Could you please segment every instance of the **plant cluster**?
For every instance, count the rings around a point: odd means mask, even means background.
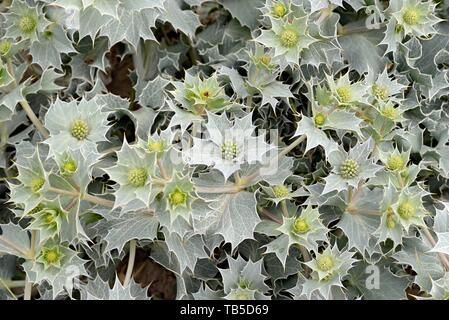
[[[413,0],[32,0],[0,0],[0,175],[0,299],[240,299],[449,299],[449,114],[448,99],[449,1]],[[151,285],[139,281],[145,261],[156,263],[176,279],[173,296],[156,294]]]

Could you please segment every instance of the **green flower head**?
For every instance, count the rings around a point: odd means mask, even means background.
[[[394,172],[400,172],[404,171],[407,167],[407,164],[409,160],[410,151],[404,152],[400,152],[396,149],[391,150],[393,151],[382,151],[380,154],[380,159],[388,170]]]
[[[52,238],[59,234],[63,220],[66,216],[65,212],[61,209],[61,205],[56,201],[53,202],[47,203],[41,207],[41,209],[33,214],[33,219],[32,223],[27,228],[31,230],[36,230],[40,231],[40,240]]]
[[[416,36],[425,36],[437,33],[434,27],[434,25],[441,21],[441,20],[434,15],[436,4],[432,1],[410,0],[398,0],[390,5],[390,10],[394,12],[392,14],[395,19],[396,25],[396,32],[407,34],[412,34]]]
[[[22,40],[29,39],[33,41],[37,40],[38,33],[43,31],[48,23],[43,12],[41,7],[38,6],[34,7],[29,5],[26,1],[18,0],[13,0],[7,16],[7,23],[9,27],[6,31],[6,36],[13,39],[20,37]]]
[[[298,244],[309,250],[318,250],[318,242],[326,240],[328,229],[321,223],[319,210],[309,207],[302,209],[301,214],[289,218],[283,217],[283,223],[277,230],[281,231],[288,239],[289,246],[293,244]]]
[[[77,119],[72,123],[71,127],[71,131],[70,132],[72,136],[78,140],[83,140],[87,138],[89,134],[90,129],[88,124],[87,121],[81,119]]]
[[[348,271],[356,260],[352,259],[353,253],[346,251],[340,252],[335,244],[332,248],[328,247],[321,253],[317,253],[315,259],[306,263],[313,271],[312,278],[317,280],[323,283],[333,283],[338,284],[341,278],[346,275]]]
[[[285,3],[281,2],[276,2],[272,5],[271,10],[271,15],[274,17],[278,18],[282,18],[288,14],[289,10]]]
[[[315,125],[319,127],[324,125],[327,119],[327,116],[323,113],[320,112],[316,114],[315,113],[314,120]]]
[[[333,167],[331,174],[325,178],[326,184],[322,194],[324,194],[334,190],[342,191],[347,189],[349,186],[356,187],[360,181],[364,181],[375,176],[377,171],[379,171],[382,167],[374,163],[374,160],[370,157],[373,147],[373,140],[370,139],[366,141],[358,144],[347,152],[342,149],[334,151],[329,154],[328,160]]]
[[[267,47],[275,49],[275,56],[284,56],[287,62],[291,64],[299,64],[300,53],[305,49],[310,48],[308,47],[317,40],[309,36],[307,23],[308,17],[304,12],[302,17],[289,19],[288,21],[276,18],[271,20],[272,28],[269,30],[263,30],[261,35],[255,40]]]
[[[352,179],[358,176],[359,174],[359,165],[356,160],[352,159],[347,159],[341,164],[340,169],[340,175],[345,179]]]
[[[97,152],[97,143],[101,141],[106,141],[106,134],[109,129],[107,125],[107,120],[108,112],[102,112],[103,107],[96,99],[65,102],[57,99],[50,107],[45,117],[45,124],[50,133],[50,138],[45,141],[55,153],[64,154],[68,149],[75,150],[82,150],[84,155]]]
[[[12,41],[8,39],[5,39],[0,41],[0,56],[4,56],[4,55],[8,54],[8,53],[12,47]]]
[[[417,185],[406,189],[401,192],[396,202],[392,207],[405,231],[408,231],[411,225],[420,226],[424,226],[425,224],[423,218],[428,214],[426,210],[423,206],[422,198],[424,195]]]
[[[179,188],[177,188],[171,192],[170,193],[168,196],[168,200],[171,206],[175,208],[179,206],[186,206],[188,195],[187,193],[183,191]]]
[[[335,81],[333,76],[327,75],[326,77],[329,88],[333,96],[336,101],[337,106],[350,106],[355,105],[366,102],[366,96],[367,86],[361,82],[352,83],[349,77],[349,73],[347,73]]]
[[[45,182],[45,178],[41,177],[37,177],[32,180],[31,179],[30,187],[32,192],[35,193],[39,193],[43,187],[46,181]]]
[[[229,268],[225,269],[219,269],[223,279],[223,291],[225,296],[222,298],[232,300],[258,300],[269,299],[265,294],[269,288],[264,282],[265,278],[262,273],[262,258],[256,262],[252,262],[251,260],[246,261],[239,255],[235,260],[231,257],[228,258],[229,264]]]
[[[120,151],[117,153],[118,159],[116,165],[105,169],[111,179],[117,183],[118,188],[115,192],[115,206],[127,207],[129,205],[145,207],[149,204],[152,193],[152,178],[155,174],[156,160],[156,154],[145,152],[141,147],[136,145],[130,146],[125,139]]]
[[[175,85],[176,89],[174,92],[175,99],[182,104],[184,108],[193,113],[199,115],[204,115],[206,110],[212,111],[214,112],[222,110],[229,105],[229,98],[225,93],[223,87],[221,87],[215,74],[208,78],[202,79],[198,76],[194,77],[187,73],[183,84],[177,83]]]
[[[76,162],[75,160],[71,158],[66,158],[62,163],[60,167],[61,174],[67,176],[69,176],[75,173],[76,172],[78,167]]]
[[[128,169],[128,182],[132,187],[137,188],[143,187],[145,185],[148,178],[148,173],[146,168],[140,167],[132,167]]]
[[[284,185],[277,185],[273,187],[273,192],[275,197],[279,198],[283,198],[288,196],[290,193],[290,191],[288,187]]]
[[[236,142],[232,141],[226,141],[222,143],[221,148],[222,158],[225,160],[232,160],[236,158],[239,153],[239,147]]]
[[[181,176],[175,173],[171,180],[165,187],[163,191],[163,197],[166,202],[166,209],[170,214],[170,221],[172,222],[179,217],[181,217],[187,221],[189,221],[191,213],[192,208],[191,206],[195,198],[193,193],[194,189],[193,184],[188,176]]]
[[[18,22],[17,23],[18,28],[20,29],[22,33],[27,34],[31,33],[36,30],[37,26],[37,18],[35,15],[31,14],[26,14],[19,18]]]
[[[46,246],[42,247],[40,254],[38,255],[37,262],[39,262],[43,264],[45,270],[51,268],[51,267],[55,268],[60,269],[65,255],[62,251],[60,246],[58,245],[52,245],[54,246],[50,246],[46,247]]]
[[[293,232],[294,232],[298,234],[303,234],[309,231],[310,229],[310,227],[307,221],[307,219],[299,217],[295,219],[293,226]]]

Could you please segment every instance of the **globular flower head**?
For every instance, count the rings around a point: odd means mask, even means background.
[[[49,23],[45,18],[45,15],[41,11],[40,7],[33,7],[29,5],[24,1],[20,0],[14,0],[11,6],[7,15],[7,23],[9,26],[5,35],[14,39],[19,37],[23,40],[26,39],[37,40],[37,33],[42,32]]]
[[[4,56],[8,54],[13,45],[11,40],[9,39],[5,39],[0,41],[0,56]]]
[[[24,205],[24,214],[26,214],[37,206],[43,199],[46,191],[49,185],[48,180],[48,174],[44,168],[39,153],[40,147],[36,148],[33,154],[29,155],[25,155],[19,151],[22,151],[19,144],[18,151],[18,157],[16,162],[16,166],[19,172],[17,179],[21,184],[10,184],[11,194],[11,201]]]
[[[76,172],[77,168],[77,164],[75,160],[73,159],[68,158],[62,163],[60,169],[62,174],[65,175],[69,176]]]
[[[76,101],[66,102],[58,100],[50,107],[45,118],[45,124],[50,133],[50,138],[45,141],[55,153],[62,153],[69,149],[76,150],[80,148],[85,155],[93,152],[97,152],[97,143],[106,140],[106,132],[108,131],[107,120],[108,113],[101,111],[101,106],[93,99],[88,101],[83,99],[78,104]]]
[[[193,202],[196,198],[194,195],[194,187],[191,181],[189,176],[181,176],[175,173],[171,180],[165,187],[163,191],[163,196],[165,200],[166,204],[166,209],[170,214],[170,221],[173,222],[178,217],[183,217],[188,223],[189,221],[192,208],[191,206]]]
[[[127,172],[128,178],[128,184],[135,188],[139,188],[145,186],[146,183],[148,178],[148,170],[144,167],[130,167]]]
[[[144,206],[148,205],[151,194],[152,186],[152,177],[155,173],[156,157],[155,153],[148,153],[137,146],[130,146],[125,140],[120,151],[117,153],[118,159],[116,165],[105,169],[105,170],[113,181],[117,182],[118,188],[115,193],[115,207],[126,207],[127,205]]]
[[[372,140],[368,140],[365,142],[357,145],[348,152],[342,150],[338,150],[331,153],[328,160],[333,167],[332,173],[326,178],[326,185],[323,194],[334,190],[340,191],[345,189],[349,186],[357,187],[358,183],[375,176],[375,174],[381,167],[375,164],[373,160],[369,158],[373,145]]]
[[[208,78],[201,79],[198,74],[196,77],[192,76],[188,73],[186,73],[184,83],[175,83],[176,90],[173,93],[177,101],[187,110],[197,115],[204,115],[206,111],[216,112],[222,110],[230,104],[229,97],[225,94],[223,87],[219,84],[216,73]]]
[[[383,162],[387,170],[394,172],[401,172],[407,168],[407,163],[409,162],[410,150],[403,152],[399,152],[396,148],[390,151],[381,151],[379,155],[380,160]]]
[[[308,47],[317,40],[309,36],[307,23],[308,17],[304,12],[304,15],[298,18],[295,17],[288,20],[283,20],[275,18],[271,20],[272,27],[271,30],[263,30],[261,35],[255,40],[267,47],[275,49],[275,56],[284,56],[287,62],[291,64],[299,64],[300,53],[305,49],[310,48]]]
[[[251,164],[262,161],[263,156],[273,147],[265,143],[263,136],[252,136],[255,128],[251,121],[252,113],[240,119],[236,118],[233,125],[227,118],[225,114],[218,116],[208,112],[208,121],[206,127],[209,138],[203,139],[193,138],[194,143],[193,147],[184,152],[184,158],[187,163],[192,164],[204,164],[213,166],[222,173],[226,179],[232,174],[239,169],[242,164],[249,163]]]
[[[352,106],[366,102],[366,98],[367,86],[360,82],[352,83],[349,77],[349,73],[347,73],[335,81],[333,76],[326,75],[327,83],[334,99],[339,106]]]
[[[390,11],[392,11],[392,15],[396,21],[396,32],[402,32],[406,35],[411,34],[417,36],[426,36],[434,34],[437,32],[433,26],[442,20],[436,17],[434,13],[436,4],[431,1],[411,0],[399,0],[391,3],[390,6]]]
[[[272,17],[278,18],[282,18],[286,16],[289,12],[289,9],[288,4],[287,4],[283,1],[273,1],[270,5],[271,12],[270,12]]]
[[[340,252],[336,246],[332,247],[333,248],[328,247],[321,253],[317,253],[315,259],[306,263],[313,271],[312,278],[317,280],[321,282],[326,282],[335,283],[335,280],[340,281],[341,277],[343,277],[352,266],[352,264],[355,260],[352,257],[353,253],[347,252]]]
[[[173,139],[173,133],[170,128],[159,132],[161,133],[157,133],[151,134],[149,131],[147,139],[141,139],[139,138],[136,145],[140,148],[147,153],[152,153],[156,154],[157,158],[161,158],[171,147],[171,143]]]
[[[319,241],[324,241],[328,238],[326,236],[328,229],[321,223],[320,216],[318,209],[314,209],[310,206],[301,211],[300,215],[289,218],[283,218],[283,224],[277,229],[289,237],[289,246],[293,244],[298,244],[303,246],[309,250],[317,250]]]
[[[351,179],[356,178],[359,174],[359,165],[357,161],[353,159],[347,158],[349,159],[344,160],[340,166],[339,169],[340,174],[343,179]]]
[[[40,252],[36,260],[39,263],[43,264],[45,270],[51,268],[60,269],[65,257],[64,249],[58,244],[54,244],[50,243],[42,247]]]
[[[371,96],[374,101],[383,102],[384,104],[388,101],[394,101],[398,102],[402,100],[402,97],[400,96],[406,88],[406,86],[401,84],[395,79],[391,78],[388,73],[386,67],[383,72],[380,74],[375,73],[374,71],[370,70],[366,76],[365,81],[366,87],[370,88],[369,92]]]
[[[406,189],[401,192],[396,203],[392,207],[394,211],[405,231],[408,231],[411,225],[420,226],[424,226],[424,217],[428,214],[423,205],[422,200],[423,194],[419,187],[415,186]]]
[[[326,114],[322,113],[323,112],[319,112],[314,115],[314,124],[318,127],[323,126],[326,122],[327,118]]]
[[[301,188],[296,189],[298,190],[292,191],[291,185],[281,184],[270,187],[262,187],[262,188],[265,192],[267,195],[267,199],[277,204],[282,201],[285,200],[290,200],[296,197],[304,196],[309,195]]]
[[[55,159],[59,168],[59,173],[63,178],[68,179],[76,183],[80,190],[80,192],[84,192],[92,179],[92,172],[94,164],[99,160],[100,154],[96,153],[83,154],[82,150],[78,149],[74,150],[69,149],[61,153],[55,153]]]
[[[42,203],[40,208],[32,214],[33,219],[32,223],[28,227],[28,229],[33,230],[38,230],[40,233],[40,237],[41,241],[49,239],[59,235],[61,228],[63,220],[67,218],[67,213],[62,209],[61,204],[57,201]]]

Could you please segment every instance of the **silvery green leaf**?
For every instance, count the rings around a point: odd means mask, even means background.
[[[116,218],[107,218],[108,233],[104,238],[107,244],[105,250],[109,252],[116,249],[120,252],[124,249],[123,248],[129,241],[134,239],[139,240],[147,239],[152,240],[156,238],[159,224],[157,220],[147,212],[138,212],[125,213]]]
[[[375,30],[368,33],[345,35],[339,38],[339,42],[343,50],[343,55],[349,63],[350,67],[360,73],[364,73],[371,69],[375,70],[376,72],[380,72],[384,67],[383,48],[377,44],[381,41],[381,33]]]
[[[100,13],[94,6],[89,6],[89,7],[82,9],[79,14],[79,28],[80,40],[86,36],[90,36],[91,39],[94,40],[99,31],[104,27],[110,22],[114,19],[109,15]]]
[[[408,286],[410,281],[409,281],[408,277],[400,277],[392,273],[389,269],[382,265],[373,265],[362,262],[358,262],[350,272],[350,280],[354,282],[356,287],[360,290],[363,295],[363,298],[369,300],[399,300],[407,298],[405,290]]]
[[[239,256],[235,259],[229,258],[229,269],[220,269],[220,272],[223,278],[223,282],[224,292],[226,295],[225,299],[242,299],[242,296],[246,297],[246,300],[256,300],[269,299],[264,293],[268,292],[268,287],[264,282],[265,278],[262,273],[262,260],[258,260],[257,262],[253,262],[250,260],[246,261],[241,257]]]
[[[447,271],[444,276],[436,281],[432,280],[432,288],[430,292],[430,296],[431,295],[433,299],[442,300],[446,299],[447,298],[447,294],[449,287],[449,274]]]
[[[200,26],[200,22],[197,15],[190,11],[181,9],[181,2],[178,0],[174,0],[170,1],[164,1],[164,10],[159,19],[163,21],[166,21],[172,24],[174,28],[179,30],[187,35],[191,38],[193,38],[195,34],[196,29]]]
[[[241,25],[249,27],[251,29],[255,29],[258,24],[258,19],[261,14],[260,8],[264,5],[264,0],[248,0],[243,3],[236,0],[220,0],[220,2],[241,24]]]
[[[98,105],[95,100],[81,100],[79,103],[75,101],[65,102],[58,99],[50,107],[45,118],[45,124],[50,133],[50,138],[45,141],[53,152],[63,153],[67,147],[74,149],[81,149],[82,153],[86,154],[90,152],[96,152],[98,142],[106,139],[105,135],[108,130],[107,121],[107,117],[108,113],[101,111],[101,106]],[[77,125],[78,129],[74,128],[75,124]],[[82,131],[78,132],[80,128]]]
[[[118,12],[117,14],[119,3],[121,2],[118,0],[81,0],[84,8],[93,7],[98,10],[98,11],[111,16],[115,18],[118,18]]]
[[[320,129],[316,127],[312,119],[305,116],[304,115],[298,125],[297,129],[294,136],[306,135],[307,138],[306,143],[306,147],[305,152],[316,147],[320,144],[325,149],[327,156],[333,151],[337,150],[337,145],[334,141],[327,137],[325,133]]]
[[[120,2],[120,6],[122,6],[128,10],[138,10],[152,8],[163,8],[163,3],[168,0],[140,0],[138,4],[135,0],[119,0]]]
[[[436,232],[436,233],[438,239],[436,244],[432,249],[430,252],[438,252],[446,254],[446,255],[449,254],[449,231],[445,232]]]
[[[21,228],[20,226],[11,223],[6,225],[0,225],[0,228],[2,232],[0,236],[0,250],[1,254],[9,254],[21,257],[27,258],[29,254],[30,246],[30,239],[27,231]]]
[[[248,95],[248,93],[245,87],[245,82],[243,78],[237,71],[237,70],[229,68],[225,66],[222,66],[220,70],[220,74],[226,75],[230,80],[233,88],[237,95],[242,98],[246,98]]]
[[[262,105],[266,104],[266,103],[270,104],[273,109],[275,109],[278,102],[279,101],[275,98],[289,98],[293,97],[288,85],[286,85],[277,81],[275,81],[259,89],[262,96]]]
[[[165,92],[165,88],[169,83],[169,81],[159,76],[156,77],[156,78],[148,82],[143,88],[138,98],[140,105],[146,106],[154,108],[158,108],[163,106],[165,101],[166,96]]]
[[[392,257],[397,260],[398,263],[406,266],[408,265],[412,267],[416,274],[414,281],[423,290],[430,291],[431,287],[431,281],[442,277],[444,273],[444,269],[435,253],[429,253],[431,246],[425,239],[413,238],[404,239],[402,250],[395,253]]]
[[[442,210],[438,209],[436,210],[436,214],[434,219],[434,223],[433,230],[436,232],[445,232],[449,230],[449,206],[447,203],[443,203],[443,207],[444,206]]]
[[[173,232],[164,232],[165,236],[165,240],[169,250],[175,255],[178,261],[180,267],[180,271],[183,272],[187,268],[193,271],[198,260],[202,258],[209,258],[205,251],[205,245],[201,235],[188,235],[181,237],[177,234]]]
[[[118,14],[118,18],[110,20],[107,24],[102,27],[100,33],[102,35],[108,37],[111,46],[112,45],[121,41],[127,41],[135,48],[137,48],[140,38],[147,40],[156,40],[151,28],[154,26],[159,13],[152,9],[144,9],[139,11],[127,10],[123,8],[119,8]]]
[[[34,41],[31,46],[30,52],[33,57],[33,61],[41,66],[43,70],[44,70],[51,66],[61,70],[61,53],[66,54],[76,52],[62,27],[54,23],[47,26],[46,31],[42,35],[38,35],[38,41]]]
[[[22,265],[30,281],[34,283],[40,283],[46,280],[52,287],[53,300],[59,294],[66,290],[71,296],[71,293],[77,283],[77,278],[88,274],[84,267],[86,261],[78,257],[77,253],[71,249],[63,246],[61,249],[64,255],[61,264],[59,268],[52,266],[46,269],[42,263],[36,261],[34,262],[30,260],[27,261]],[[40,245],[37,249],[38,255],[42,247],[41,247]]]
[[[253,233],[260,220],[255,208],[256,202],[253,194],[246,192],[238,192],[240,193],[223,195],[203,209],[203,212],[197,211],[193,211],[194,229],[199,232],[209,234],[221,234],[226,242],[229,242],[235,249],[244,239],[253,239]]]
[[[138,284],[133,281],[132,277],[129,284],[125,288],[121,283],[117,276],[112,290],[110,287],[108,282],[103,280],[98,276],[94,279],[90,279],[87,284],[80,287],[81,295],[81,300],[149,300],[147,293],[147,288],[143,288]]]

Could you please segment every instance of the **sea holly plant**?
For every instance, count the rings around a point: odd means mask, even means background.
[[[289,11],[285,4],[279,2],[275,4],[273,10],[277,8],[277,12],[273,11],[270,16],[274,17],[271,21],[271,30],[263,30],[260,36],[255,40],[269,48],[275,48],[275,56],[283,56],[288,64],[299,64],[300,54],[303,50],[308,48],[313,43],[318,40],[311,37],[308,33],[308,24],[307,26],[308,16],[305,14],[299,17],[293,16],[286,20],[279,20],[278,17],[283,14],[283,16],[287,15],[283,11]]]
[[[314,299],[448,299],[449,242],[449,133],[447,54],[449,13],[447,1],[415,0],[382,1],[302,0],[201,1],[191,0],[0,0],[0,231],[0,299],[48,300],[191,299],[275,300]]]

